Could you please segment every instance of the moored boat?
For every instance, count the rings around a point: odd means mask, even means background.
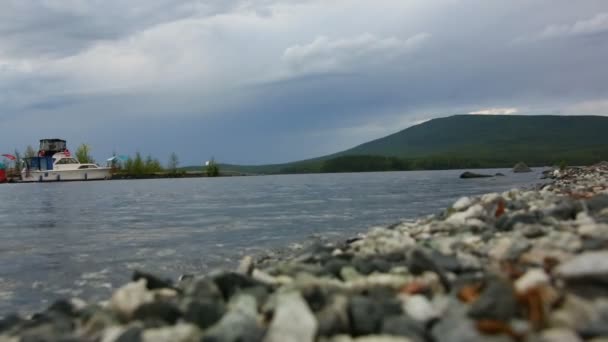
[[[21,182],[44,182],[67,181],[102,180],[111,178],[111,168],[101,167],[96,164],[90,163],[81,163],[73,156],[67,148],[65,140],[57,139],[41,139],[38,156],[24,159],[25,164],[21,172]]]

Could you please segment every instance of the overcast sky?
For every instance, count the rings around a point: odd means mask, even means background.
[[[400,130],[431,118],[460,113],[497,114],[608,114],[608,0],[533,0],[373,0],[0,0],[0,152],[4,153],[36,144],[43,137],[65,138],[72,149],[81,143],[89,143],[98,162],[115,152],[152,154],[164,163],[174,150],[184,165],[201,163],[213,156],[221,162],[254,164],[291,161],[336,152]]]

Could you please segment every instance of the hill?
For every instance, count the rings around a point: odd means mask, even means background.
[[[573,165],[581,165],[608,159],[608,117],[598,116],[565,116],[543,115],[538,116],[490,115],[455,115],[449,117],[434,119],[379,139],[371,141],[342,152],[309,160],[283,164],[252,166],[223,165],[225,169],[232,169],[247,173],[286,173],[372,171],[393,170],[466,168],[510,167],[520,160],[532,166],[554,165],[563,162]]]

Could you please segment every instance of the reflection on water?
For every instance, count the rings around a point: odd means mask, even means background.
[[[504,173],[507,177],[466,180],[458,179],[459,171],[408,172],[245,177],[209,179],[182,179],[36,184],[7,184],[0,186],[0,234],[0,314],[19,308],[31,311],[58,297],[79,296],[93,300],[106,298],[113,287],[128,281],[132,270],[140,268],[174,277],[182,273],[201,272],[215,267],[231,265],[245,254],[254,254],[264,249],[281,246],[319,234],[335,237],[352,235],[374,225],[390,224],[398,220],[433,213],[450,204],[461,195],[501,191],[538,182],[539,173],[513,174],[507,170],[491,170]]]

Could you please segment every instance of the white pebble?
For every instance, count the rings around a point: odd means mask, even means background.
[[[529,290],[540,285],[544,285],[549,283],[549,277],[543,269],[534,268],[529,270],[515,282],[515,288],[518,293],[524,293]]]

